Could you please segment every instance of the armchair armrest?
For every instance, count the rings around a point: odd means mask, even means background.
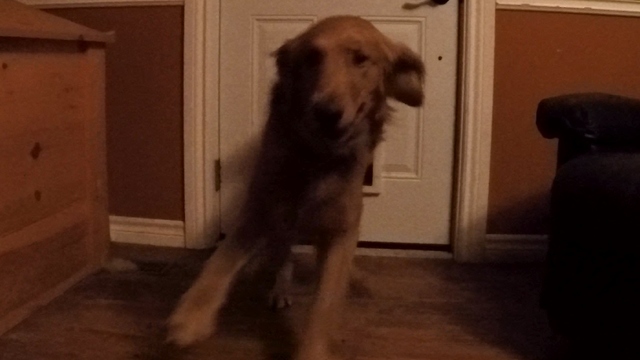
[[[640,100],[604,93],[576,93],[543,99],[538,105],[536,117],[536,126],[544,138],[559,138],[558,166],[577,155],[588,152],[640,152]]]

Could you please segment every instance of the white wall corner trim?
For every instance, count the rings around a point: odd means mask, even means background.
[[[169,6],[182,5],[186,2],[191,0],[19,0],[19,1],[28,5],[35,6],[39,8],[78,8],[91,7],[134,6]]]
[[[583,0],[496,0],[497,9],[514,10],[535,11],[558,12],[579,13],[626,16],[640,16],[640,1],[605,1]]]
[[[495,34],[495,1],[467,1],[464,6],[464,13],[460,94],[460,125],[458,141],[457,182],[455,198],[455,209],[452,241],[455,260],[462,262],[477,262],[485,260],[485,242],[488,201],[492,121],[493,93],[494,42]]]
[[[123,243],[172,247],[185,247],[185,230],[183,221],[136,218],[116,216],[110,216],[110,225],[111,241],[119,243]]]

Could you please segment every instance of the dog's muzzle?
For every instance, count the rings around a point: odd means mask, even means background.
[[[321,105],[319,104],[314,106],[313,111],[313,117],[321,134],[326,137],[332,140],[338,140],[345,134],[345,130],[341,125],[341,121],[343,117],[343,111],[327,105]]]

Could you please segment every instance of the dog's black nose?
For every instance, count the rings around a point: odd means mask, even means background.
[[[322,123],[326,126],[331,127],[337,127],[339,122],[343,115],[342,111],[329,106],[318,105],[314,107],[314,115],[317,121]]]
[[[318,125],[320,130],[327,136],[332,137],[339,137],[342,131],[339,126],[340,120],[342,119],[343,113],[342,111],[329,106],[316,106],[313,111],[314,117]]]

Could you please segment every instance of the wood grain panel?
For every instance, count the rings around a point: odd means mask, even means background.
[[[58,212],[39,221],[35,222],[24,228],[3,236],[0,239],[0,255],[11,252],[23,247],[51,238],[54,234],[62,229],[71,227],[73,225],[86,219],[87,215],[87,205],[85,201],[79,201]]]
[[[106,262],[110,243],[108,201],[108,190],[105,108],[105,83],[106,79],[105,62],[105,52],[103,47],[92,47],[86,52],[85,71],[86,75],[87,93],[95,95],[87,98],[85,104],[85,116],[88,121],[85,131],[88,146],[87,169],[87,184],[86,188],[87,198],[88,217],[90,222],[88,250],[92,269],[97,270]]]
[[[26,303],[71,277],[86,265],[86,247],[83,242],[86,238],[88,226],[87,222],[79,222],[59,231],[42,241],[0,256],[0,293],[4,295],[0,297],[0,314],[4,314]]]
[[[57,43],[37,40],[7,39],[3,38],[0,50],[0,101],[2,108],[0,126],[0,135],[3,139],[26,133],[48,130],[52,128],[71,126],[81,124],[80,111],[84,98],[82,95],[84,90],[77,80],[82,74],[79,68],[83,60],[76,43],[66,42]]]
[[[0,52],[0,62],[6,65],[0,72],[0,103],[2,107],[0,114],[0,167],[3,175],[0,190],[0,235],[9,233],[61,210],[85,195],[87,163],[85,124],[87,119],[83,114],[87,92],[84,83],[79,81],[83,73],[83,56],[63,45],[60,52],[40,46],[38,42],[31,42],[27,51]]]
[[[0,332],[5,331],[85,276],[101,267],[109,243],[106,186],[104,45],[94,42],[5,38],[0,36],[0,295]],[[19,11],[13,12],[0,1],[0,12],[18,22],[27,11],[35,18],[52,16],[25,6],[24,14]],[[38,31],[53,31],[52,22],[43,21]],[[26,26],[32,22],[19,23]]]

